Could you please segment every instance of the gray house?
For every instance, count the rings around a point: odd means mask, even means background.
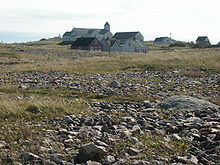
[[[167,37],[159,37],[155,39],[153,43],[153,44],[158,45],[168,45],[172,43],[173,43],[177,42],[171,38]]]
[[[63,41],[66,42],[71,42],[76,41],[77,38],[81,38],[82,37],[86,38],[91,37],[96,37],[100,42],[103,39],[108,39],[112,37],[112,33],[110,31],[110,26],[108,22],[106,22],[104,26],[104,29],[97,29],[81,28],[73,28],[72,31],[66,32],[64,33],[63,37]]]
[[[217,45],[220,46],[220,40]]]
[[[148,50],[144,42],[144,38],[142,34],[139,32],[117,32],[113,37],[116,41],[112,43],[110,50],[113,51],[130,52],[147,52]]]
[[[207,36],[199,36],[196,41],[196,44],[203,45],[211,45],[211,44]]]

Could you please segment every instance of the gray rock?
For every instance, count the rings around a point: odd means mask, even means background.
[[[137,160],[133,162],[132,165],[151,165],[151,163],[147,161],[139,160]]]
[[[2,141],[0,141],[0,148],[4,148],[7,144],[6,142]]]
[[[143,104],[145,107],[146,108],[152,108],[152,105],[150,101],[148,100],[147,100],[143,102]]]
[[[80,162],[85,162],[89,160],[94,160],[96,161],[102,159],[107,153],[106,148],[102,146],[98,146],[93,143],[88,143],[86,144],[85,144],[79,148],[79,153],[77,157],[77,161]]]
[[[170,97],[167,99],[158,104],[160,108],[171,110],[201,110],[209,108],[214,109],[216,109],[220,107],[208,101],[201,99],[194,98],[189,96],[176,95],[171,97]]]
[[[7,157],[6,158],[1,160],[0,158],[0,162],[1,164],[10,165],[14,165],[14,161],[12,160],[11,155],[7,155]]]
[[[114,156],[109,155],[109,157],[108,155],[104,161],[106,163],[114,163],[116,161]]]
[[[214,138],[212,139],[215,141],[219,141],[220,139],[220,132],[217,132]],[[0,146],[0,148],[1,148],[1,147]]]
[[[138,143],[139,141],[140,140],[136,137],[131,137],[129,140],[134,144]]]
[[[108,147],[108,145],[107,144],[103,142],[98,140],[98,141],[95,142],[94,141],[95,145],[99,146]]]
[[[121,84],[117,81],[115,80],[111,82],[108,84],[109,87],[114,88],[120,88],[121,86]]]
[[[103,165],[101,163],[94,161],[90,161],[90,160],[86,162],[86,165]]]
[[[141,128],[137,125],[135,125],[133,126],[131,131],[132,135],[137,135],[141,133]]]
[[[140,152],[140,150],[134,148],[128,147],[130,148],[126,148],[126,153],[127,153],[131,156],[135,156],[139,154]]]
[[[23,162],[26,162],[24,163],[29,162],[43,163],[44,161],[41,157],[32,153],[23,153],[21,157],[22,157]]]
[[[215,162],[219,164],[220,162],[220,155],[215,154],[211,154],[206,158],[209,160]]]
[[[178,161],[183,163],[196,165],[197,163],[198,165],[198,159],[193,155],[189,155],[187,156],[181,157],[179,156],[177,157]]]
[[[27,86],[26,86],[22,84],[22,86],[21,84],[18,88],[23,90],[27,89]]]
[[[61,164],[62,160],[62,155],[58,154],[53,154],[50,156],[50,160],[58,164]]]
[[[72,118],[69,116],[67,116],[63,118],[66,123],[68,124],[72,124],[73,122]]]
[[[171,137],[173,140],[181,140],[181,137],[177,134],[172,134]]]

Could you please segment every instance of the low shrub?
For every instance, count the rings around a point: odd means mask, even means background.
[[[182,42],[177,42],[170,44],[169,47],[186,47],[186,44]]]

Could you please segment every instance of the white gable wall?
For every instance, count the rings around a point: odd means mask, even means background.
[[[135,52],[135,47],[132,42],[131,40],[127,40],[125,43],[125,44],[122,45],[122,52]]]
[[[138,32],[136,36],[135,35],[136,39],[137,39],[141,41],[144,41],[144,38],[140,32]]]
[[[117,44],[118,43],[116,43],[111,46],[113,47],[110,47],[110,51],[113,52],[122,52],[122,47]]]

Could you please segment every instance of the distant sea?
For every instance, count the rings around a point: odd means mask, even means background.
[[[16,32],[0,32],[0,42],[7,43],[23,43],[33,41],[37,41],[43,38],[51,38],[56,37],[60,34],[54,33],[32,33]]]

